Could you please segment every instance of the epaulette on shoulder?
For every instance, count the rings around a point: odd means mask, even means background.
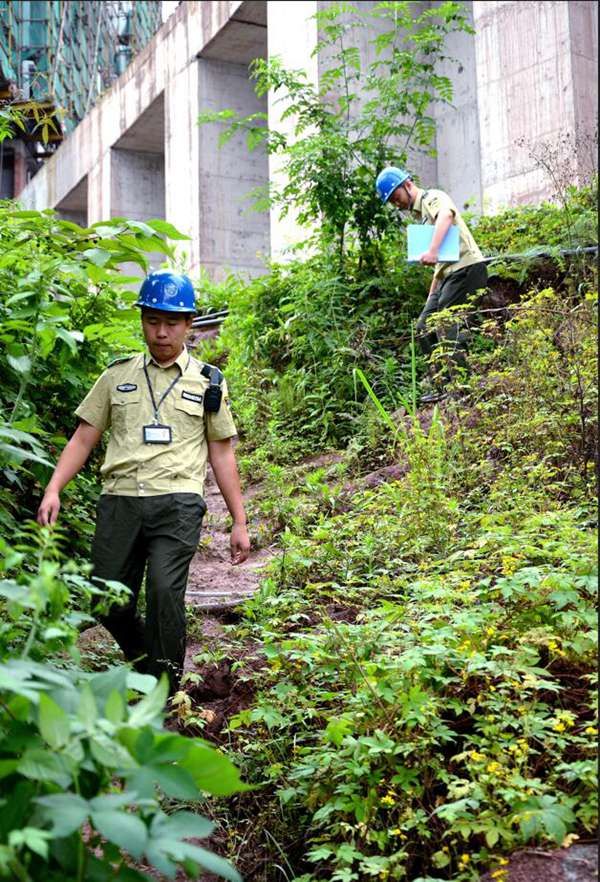
[[[137,353],[136,353],[120,357],[114,360],[107,365],[107,369],[112,367],[118,364],[126,362],[134,358]]]

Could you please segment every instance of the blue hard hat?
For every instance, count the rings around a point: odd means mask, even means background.
[[[136,306],[144,307],[164,311],[180,313],[188,313],[196,311],[193,285],[187,276],[175,273],[169,270],[158,270],[150,273],[144,281],[140,289]]]
[[[401,185],[407,180],[411,179],[411,175],[405,170],[395,167],[386,167],[378,175],[376,181],[376,189],[381,200],[385,205],[396,188]]]

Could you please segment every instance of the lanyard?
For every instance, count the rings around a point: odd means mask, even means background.
[[[159,420],[159,409],[169,394],[181,378],[183,372],[180,367],[180,374],[174,378],[161,397],[157,404],[153,388],[151,383],[146,364],[146,355],[144,354],[143,368],[146,379],[151,400],[154,413],[155,424],[158,424]],[[189,356],[185,371],[188,367],[192,356]]]

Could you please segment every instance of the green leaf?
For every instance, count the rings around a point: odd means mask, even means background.
[[[208,837],[214,828],[214,824],[203,816],[186,811],[180,811],[172,815],[161,817],[160,824],[160,833],[179,839],[194,838],[202,839]],[[151,829],[156,830],[155,824]]]
[[[88,731],[94,728],[98,715],[98,711],[95,699],[89,684],[85,684],[81,690],[79,703],[77,711],[77,715]]]
[[[328,722],[326,729],[324,731],[324,738],[337,746],[341,745],[344,737],[351,732],[353,727],[351,721],[343,718],[331,718]]]
[[[91,815],[92,822],[100,834],[130,854],[137,860],[141,859],[146,847],[148,836],[147,828],[141,819],[135,815],[119,811],[94,811]]]
[[[92,248],[82,252],[82,256],[86,258],[93,264],[98,267],[104,267],[111,258],[111,254],[109,251],[99,248]]]
[[[18,763],[17,771],[26,778],[42,781],[50,781],[66,788],[71,784],[71,778],[62,759],[55,755],[39,749],[28,749]]]
[[[163,675],[152,691],[147,695],[136,705],[131,710],[128,721],[128,725],[132,727],[141,727],[147,724],[157,721],[161,716],[165,706],[168,695],[168,681],[165,675]]]
[[[184,769],[180,768],[176,765],[160,765],[152,764],[150,768],[155,779],[158,785],[166,795],[178,799],[182,799],[197,800],[200,795],[199,791],[190,773]]]
[[[188,756],[178,764],[190,773],[197,787],[204,792],[214,795],[230,795],[237,792],[253,789],[248,785],[244,784],[240,779],[238,771],[230,760],[210,746],[197,742],[191,745]]]
[[[46,860],[48,853],[48,838],[50,838],[48,832],[32,827],[26,827],[21,829],[15,829],[11,830],[8,836],[8,843],[11,848],[19,849],[24,846]]]
[[[90,738],[90,748],[92,755],[98,764],[109,768],[124,770],[134,768],[138,765],[124,746],[117,741],[100,734]]]
[[[242,877],[229,862],[203,848],[186,842],[184,847],[181,851],[182,855],[195,861],[205,870],[233,882],[243,882]]]
[[[2,759],[0,762],[0,780],[10,775],[15,771],[18,766],[19,761],[15,759],[11,760],[7,759]]]
[[[171,224],[166,221],[159,219],[152,219],[147,222],[148,227],[153,228],[151,229],[173,240],[189,240],[190,236],[184,234],[179,231]]]
[[[52,833],[58,838],[68,836],[76,830],[80,828],[88,816],[89,808],[87,801],[77,794],[69,793],[65,794],[54,794],[38,798],[34,801],[43,808],[42,816],[44,821],[52,821]]]
[[[31,370],[31,358],[27,355],[17,356],[17,357],[7,354],[6,357],[8,363],[18,374],[28,374]]]
[[[42,693],[40,696],[39,709],[39,722],[40,732],[45,741],[55,750],[59,750],[67,744],[70,733],[70,728],[68,716],[62,708],[48,696]]]
[[[112,690],[106,702],[105,709],[106,718],[111,722],[117,725],[123,721],[125,716],[125,704],[123,699],[119,692],[115,689]]]

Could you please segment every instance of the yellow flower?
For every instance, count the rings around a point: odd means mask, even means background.
[[[493,633],[494,635],[496,629],[493,627],[488,627],[486,630],[486,634],[489,636],[493,636]]]
[[[553,729],[558,732],[561,733],[565,731],[566,727],[564,723],[560,721],[554,723]]]
[[[597,728],[594,726],[589,726],[584,729],[585,734],[592,735],[596,735],[597,733]]]
[[[464,854],[460,856],[459,861],[459,870],[462,870],[466,868],[470,861],[470,857],[468,854]]]
[[[497,869],[491,873],[491,878],[500,880],[506,877],[508,871],[505,869]]]
[[[486,771],[487,771],[493,774],[497,772],[502,768],[500,763],[493,761],[486,766]]]
[[[395,805],[395,799],[391,796],[389,794],[383,797],[382,797],[380,801],[382,805],[391,806]]]
[[[484,755],[476,750],[472,750],[470,753],[471,760],[472,759],[476,761],[484,759]]]

